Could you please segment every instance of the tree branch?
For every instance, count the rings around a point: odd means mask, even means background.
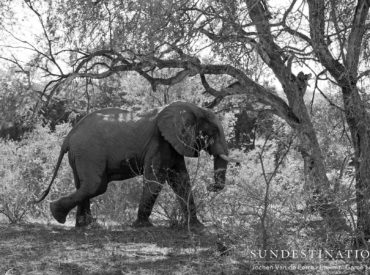
[[[356,80],[357,77],[358,67],[362,43],[362,40],[366,30],[365,25],[369,11],[370,4],[368,0],[358,0],[358,1],[353,19],[351,32],[350,32],[348,40],[347,54],[346,59],[346,67],[348,72],[351,76],[350,77],[351,80]]]
[[[312,45],[315,53],[319,60],[323,65],[339,83],[344,77],[345,70],[344,66],[337,60],[333,57],[326,44],[324,35],[325,31],[325,2],[321,0],[308,0],[309,10],[309,15],[310,33],[312,41]]]
[[[172,85],[178,83],[188,76],[193,76],[197,74],[201,76],[202,83],[208,93],[212,94],[217,98],[211,106],[216,104],[225,96],[237,94],[250,94],[256,97],[262,103],[266,104],[274,109],[276,113],[290,124],[295,125],[300,122],[285,101],[262,86],[258,84],[251,79],[242,71],[230,65],[202,64],[198,58],[190,58],[186,55],[177,51],[180,55],[180,59],[161,59],[154,57],[146,57],[143,62],[136,58],[136,61],[129,62],[121,55],[116,53],[111,50],[101,50],[84,57],[77,66],[75,72],[61,77],[68,78],[69,76],[78,77],[103,78],[111,75],[114,73],[124,71],[136,71],[151,83],[155,91],[157,85]],[[236,81],[232,84],[218,91],[210,87],[205,78],[206,74],[220,75],[225,74],[233,77]],[[94,58],[107,58],[117,65],[108,68],[103,72],[86,72],[82,71],[86,64],[94,61]],[[180,69],[175,75],[168,78],[157,78],[148,74],[145,70],[159,70],[167,68]]]

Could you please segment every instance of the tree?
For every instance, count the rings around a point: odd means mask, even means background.
[[[360,65],[360,58],[363,51],[365,57],[368,50],[366,45],[363,50],[367,38],[365,35],[368,30],[366,23],[369,19],[369,1],[359,0],[356,5],[353,1],[344,1],[347,3],[339,3],[339,1],[308,1],[309,10],[310,38],[307,42],[311,44],[314,53],[323,67],[328,71],[335,82],[340,88],[342,92],[343,103],[346,120],[350,130],[354,151],[354,162],[356,173],[356,189],[357,215],[358,221],[357,226],[358,232],[365,242],[370,238],[370,207],[369,203],[370,193],[370,155],[369,116],[357,85],[359,80],[370,73],[369,70],[359,73]],[[330,50],[331,38],[334,38],[338,51],[335,56]],[[350,19],[347,13],[348,9],[354,10]],[[329,19],[325,19],[325,11],[330,11]],[[325,29],[325,21],[331,28]]]
[[[344,218],[336,205],[331,184],[327,176],[324,156],[304,98],[309,80],[312,75],[303,72],[310,69],[316,78],[314,93],[318,91],[325,97],[317,83],[322,80],[331,80],[342,90],[343,107],[351,134],[355,157],[358,225],[357,230],[363,241],[370,239],[370,188],[370,166],[368,116],[358,85],[359,80],[368,75],[369,71],[358,72],[368,61],[368,20],[369,0],[352,1],[322,0],[292,0],[284,5],[265,0],[227,1],[210,0],[194,1],[177,0],[129,1],[109,0],[87,1],[54,1],[52,6],[40,0],[23,1],[39,20],[43,29],[43,38],[34,49],[38,61],[28,64],[31,68],[40,69],[50,79],[43,92],[52,98],[64,85],[81,78],[102,79],[126,71],[135,71],[148,81],[154,92],[160,86],[170,86],[180,82],[186,78],[199,76],[205,92],[215,97],[209,107],[214,107],[226,97],[244,95],[265,106],[265,111],[280,117],[296,132],[300,142],[299,149],[307,169],[306,186],[312,193],[311,203],[332,230],[346,229]],[[273,75],[274,81],[280,84],[283,92],[278,95],[266,85],[261,85],[261,70],[255,70],[258,64],[266,73],[264,78],[269,80],[267,74]],[[211,80],[212,76],[227,76],[230,83],[221,85]],[[162,70],[170,70],[171,75],[163,77]],[[17,38],[17,42],[25,42]]]

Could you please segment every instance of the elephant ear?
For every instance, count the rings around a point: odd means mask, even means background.
[[[195,147],[196,135],[197,128],[196,121],[197,121],[196,116],[190,106],[188,106],[185,104],[172,104],[164,109],[158,116],[158,127],[162,135],[175,149],[179,154],[189,157],[194,157],[198,155],[198,152]]]

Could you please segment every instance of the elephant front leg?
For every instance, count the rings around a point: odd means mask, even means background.
[[[90,199],[87,199],[85,200],[77,206],[76,221],[75,227],[83,227],[87,226],[92,223],[93,223],[95,219],[93,217],[91,213],[90,206]]]
[[[144,179],[143,190],[142,196],[140,202],[138,211],[138,215],[136,220],[133,224],[134,227],[148,227],[153,226],[151,222],[149,221],[149,217],[151,214],[153,207],[158,196],[162,188],[163,184],[164,183],[157,180],[154,180]]]
[[[180,169],[172,170],[169,173],[168,182],[176,194],[186,221],[186,224],[192,228],[201,228],[205,226],[198,220],[196,213],[196,207],[191,189],[190,180],[188,173],[186,169],[185,164]]]

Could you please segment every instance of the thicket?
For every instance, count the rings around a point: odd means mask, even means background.
[[[320,0],[298,1],[182,1],[52,1],[2,1],[0,5],[2,42],[0,57],[6,64],[0,75],[0,217],[13,223],[25,220],[52,221],[47,202],[75,189],[66,156],[50,195],[43,204],[35,205],[29,203],[48,185],[63,137],[78,119],[95,109],[114,106],[127,110],[133,119],[151,110],[180,99],[211,108],[222,118],[232,154],[244,160],[240,166],[231,165],[228,171],[226,188],[219,193],[209,193],[206,188],[213,180],[211,160],[204,152],[199,159],[186,159],[201,221],[216,231],[225,247],[244,257],[246,249],[332,249],[336,251],[347,249],[368,249],[370,236],[370,147],[368,79],[369,75],[369,3],[365,0],[324,1]],[[130,224],[135,217],[143,179],[138,177],[124,182],[112,182],[105,194],[94,199],[92,209],[99,222],[107,226],[114,224]],[[166,184],[157,202],[152,217],[155,223],[164,223],[174,226],[184,223],[174,193]],[[40,28],[27,28],[31,18]],[[72,212],[68,220],[74,223]]]
[[[251,149],[249,137],[235,147],[235,139],[239,110],[229,106],[237,106],[239,98],[227,102],[215,110],[222,120],[231,149],[230,153],[244,159],[240,166],[230,165],[225,189],[219,193],[209,193],[206,188],[213,180],[213,171],[211,158],[204,152],[199,159],[186,159],[195,196],[200,218],[207,225],[214,228],[228,248],[241,254],[249,247],[268,249],[302,248],[306,247],[311,249],[320,248],[322,243],[339,248],[343,248],[350,244],[351,232],[336,235],[334,242],[330,229],[307,204],[311,199],[305,183],[305,166],[295,134],[283,121],[249,112],[250,116],[255,118],[254,128],[256,136]],[[1,162],[0,167],[0,212],[9,222],[14,223],[24,220],[53,222],[47,203],[74,190],[73,178],[66,155],[51,193],[43,203],[35,205],[31,203],[49,183],[59,152],[62,140],[71,128],[74,116],[70,116],[68,123],[58,123],[52,130],[49,123],[44,124],[39,113],[31,129],[20,140],[0,139]],[[350,157],[351,151],[339,110],[322,100],[312,111],[312,117],[325,153],[325,160],[329,168],[328,176],[331,181],[331,187],[351,229],[355,228],[354,180]],[[139,199],[141,195],[142,178],[138,177],[122,182],[112,182],[105,194],[94,199],[92,205],[93,215],[105,226],[129,224],[135,219]],[[112,100],[109,105],[105,99],[105,93],[98,92],[92,96],[90,110],[101,107],[117,106],[131,110],[133,117],[138,116],[154,107],[180,99],[194,102],[200,106],[208,99],[192,96],[196,85],[179,85],[168,93],[171,97],[161,102],[152,96],[164,95],[148,93],[147,87],[136,82],[135,89],[130,89],[125,79],[110,92],[117,98],[121,96],[126,100]],[[175,195],[171,189],[166,185],[160,195],[152,216],[154,223],[175,226],[185,223]],[[74,223],[74,212],[69,215],[69,222]],[[81,104],[78,108],[83,109],[86,105]],[[132,80],[136,80],[135,76],[129,76]],[[73,108],[67,105],[67,111]]]

